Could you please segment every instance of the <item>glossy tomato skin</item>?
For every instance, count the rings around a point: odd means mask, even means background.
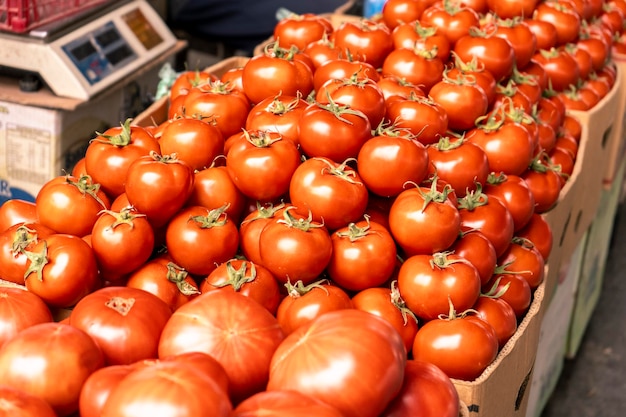
[[[502,18],[510,18],[531,16],[539,0],[525,0],[521,1],[517,0],[485,0],[490,10],[498,16]]]
[[[186,162],[193,170],[199,170],[210,166],[215,158],[219,155],[223,153],[224,139],[220,130],[212,122],[189,117],[182,117],[184,118],[175,119],[165,126],[159,138],[159,143],[162,153],[166,155],[175,153],[180,160]]]
[[[283,390],[265,391],[256,394],[246,399],[238,405],[233,411],[230,417],[260,417],[270,412],[272,416],[279,417],[288,417],[298,415],[306,415],[312,417],[342,417],[342,414],[335,408],[302,392],[288,389]]]
[[[562,5],[558,6],[546,2],[542,2],[536,6],[533,16],[534,19],[546,21],[554,25],[557,35],[556,44],[560,46],[577,40],[580,32],[581,24],[581,17],[572,9]]]
[[[375,68],[380,68],[385,58],[393,50],[393,43],[391,35],[391,29],[382,23],[367,19],[354,22],[345,21],[336,28],[332,34],[332,38],[336,45],[343,50],[348,50],[354,56],[361,56],[361,60],[371,65]]]
[[[307,45],[324,37],[329,35],[333,30],[333,26],[329,19],[323,16],[310,13],[299,14],[292,14],[277,22],[274,28],[273,35],[277,42],[279,47],[288,49],[293,46],[300,50],[304,50]]]
[[[577,62],[571,54],[565,50],[553,48],[547,51],[542,49],[534,55],[533,59],[543,66],[546,72],[549,81],[553,89],[558,92],[566,90],[571,85],[576,85],[580,77],[580,70]]]
[[[396,0],[389,0],[384,3],[381,13],[382,13],[382,20],[386,26],[393,30],[396,27],[404,23],[416,21],[420,18],[423,12],[433,1],[418,1]]]
[[[349,224],[360,220],[365,212],[368,200],[368,191],[356,170],[345,164],[340,164],[323,157],[315,157],[306,160],[299,165],[291,177],[289,185],[289,194],[291,203],[297,207],[296,212],[303,216],[311,214],[314,221],[324,224],[328,230],[336,230]]]
[[[435,365],[430,363],[411,359],[407,361],[405,369],[405,379],[402,389],[398,395],[389,405],[380,417],[402,417],[415,414],[426,417],[456,417],[459,413],[460,401],[458,393],[450,378],[439,368]]]
[[[414,49],[417,51],[426,51],[436,49],[436,56],[445,64],[450,60],[450,43],[447,37],[439,32],[436,27],[427,26],[423,26],[418,19],[403,22],[395,27],[392,32],[392,37],[395,49],[405,48],[410,49]]]
[[[259,236],[264,227],[274,219],[281,218],[286,207],[284,203],[275,205],[271,203],[262,204],[258,203],[255,209],[248,214],[240,223],[239,228],[239,248],[245,258],[257,264],[261,263],[260,249],[259,244]]]
[[[375,67],[368,63],[357,59],[356,57],[353,59],[349,59],[345,57],[340,57],[338,58],[331,59],[319,66],[314,73],[314,89],[317,90],[327,81],[333,79],[339,79],[348,78],[357,72],[361,76],[377,81],[380,79],[380,75]]]
[[[292,141],[297,145],[299,143],[298,134],[298,121],[304,110],[308,104],[302,97],[282,94],[273,97],[268,97],[255,105],[250,111],[246,120],[245,129],[249,131],[257,130],[262,131],[275,131],[281,134],[283,138]]]
[[[81,390],[79,398],[79,412],[81,417],[100,417],[102,409],[112,390],[127,376],[136,369],[134,365],[110,365],[101,368],[93,372],[86,380]]]
[[[492,174],[484,189],[485,194],[491,197],[499,199],[507,208],[512,216],[514,224],[514,230],[518,231],[526,225],[530,220],[534,212],[535,201],[532,193],[523,179],[519,176],[502,174],[498,175]]]
[[[484,34],[477,34],[471,33],[460,38],[456,43],[453,50],[459,57],[463,61],[468,62],[475,58],[487,71],[491,72],[497,82],[509,77],[512,73],[515,62],[515,52],[512,46],[506,39],[496,36],[488,36]]]
[[[514,51],[515,61],[515,66],[519,69],[523,68],[529,63],[537,48],[537,43],[536,36],[522,19],[512,19],[508,20],[498,20],[496,24],[497,28],[495,35],[508,41],[511,45]]]
[[[498,351],[498,340],[495,331],[491,325],[472,315],[467,315],[448,318],[441,318],[429,321],[422,326],[416,336],[413,348],[413,359],[429,362],[437,366],[451,378],[469,381],[475,380],[496,358]]]
[[[44,239],[56,233],[54,230],[35,222],[36,223],[18,223],[0,232],[0,277],[4,280],[20,285],[24,285],[24,276],[26,272],[28,259],[24,252],[32,250],[40,238]]]
[[[496,333],[498,341],[499,349],[502,349],[507,342],[515,333],[517,329],[517,317],[512,307],[503,299],[481,296],[473,307],[477,312],[477,317],[489,323],[494,329]]]
[[[346,417],[377,417],[401,389],[406,361],[406,353],[402,339],[392,326],[383,319],[367,312],[353,309],[344,309],[325,314],[309,324],[298,329],[287,337],[278,347],[271,360],[269,381],[267,387],[268,391],[291,389],[306,393],[335,407]],[[348,358],[353,366],[346,368],[340,365]],[[339,373],[331,370],[343,369]],[[335,395],[339,389],[342,395]]]
[[[482,88],[478,86],[474,80],[466,76],[458,76],[454,79],[446,78],[435,84],[430,91],[430,97],[444,109],[448,117],[448,128],[453,131],[460,132],[473,128],[477,118],[482,116],[487,112],[488,106],[488,97]]]
[[[407,131],[414,136],[417,141],[424,145],[436,143],[440,137],[445,135],[449,126],[449,120],[448,115],[444,108],[435,101],[430,98],[414,94],[412,94],[405,98],[401,97],[394,97],[387,102],[387,119],[391,120],[396,128],[402,130]]]
[[[199,296],[174,312],[164,329],[159,344],[159,357],[167,356],[194,351],[206,353],[214,357],[224,368],[229,378],[229,395],[234,405],[246,398],[264,389],[268,380],[269,366],[273,353],[284,338],[284,334],[276,318],[257,302],[241,294],[228,291],[210,291]],[[242,361],[243,356],[248,359]]]
[[[37,217],[36,206],[34,202],[18,199],[11,199],[4,202],[0,207],[0,232],[1,232],[18,223],[22,223],[37,222]]]
[[[532,290],[536,289],[544,281],[545,271],[545,263],[541,254],[534,246],[532,242],[521,239],[514,239],[508,249],[500,257],[498,261],[499,265],[506,265],[507,270],[516,272],[527,280]]]
[[[533,213],[529,221],[524,228],[516,233],[517,237],[525,238],[531,241],[535,247],[542,255],[544,262],[548,260],[553,244],[553,235],[549,224],[541,214]]]
[[[192,366],[179,363],[166,361],[138,369],[132,372],[117,385],[110,394],[102,409],[102,417],[136,417],[146,415],[154,415],[154,410],[170,410],[174,408],[183,415],[200,415],[205,414],[220,417],[229,417],[232,407],[227,395],[213,379]]]
[[[493,294],[504,293],[498,298],[503,300],[509,304],[513,309],[518,320],[523,317],[529,309],[532,299],[532,291],[528,282],[522,275],[513,273],[495,273],[487,284],[483,288],[483,293]]]
[[[186,207],[193,206],[202,206],[210,210],[216,209],[224,206],[228,206],[225,211],[232,220],[237,221],[242,217],[247,198],[237,187],[232,180],[225,166],[220,166],[216,165],[199,171],[195,171],[192,191],[185,204]]]
[[[36,295],[19,287],[0,286],[0,349],[7,343],[11,341],[20,331],[37,324],[41,323],[52,322],[53,318],[50,310],[46,304]]]
[[[457,255],[468,260],[477,270],[479,274],[481,282],[481,286],[487,283],[491,278],[497,266],[497,257],[495,249],[490,240],[480,231],[474,229],[463,231],[450,249]]]
[[[52,323],[42,323],[23,330],[0,350],[0,379],[5,384],[45,400],[59,416],[68,416],[77,411],[80,391],[85,380],[96,370],[104,365],[103,355],[96,342],[84,332],[68,324]],[[43,365],[36,367],[26,367],[17,365],[26,361]]]
[[[413,49],[399,48],[401,49],[395,49],[388,54],[382,65],[382,77],[393,76],[406,79],[409,82],[420,87],[425,93],[429,92],[433,85],[441,80],[441,75],[444,69],[444,63],[437,55],[435,50],[417,51]]]
[[[64,234],[54,234],[38,242],[30,252],[25,281],[27,289],[38,295],[51,307],[67,308],[73,306],[82,298],[96,289],[101,285],[96,257],[88,243],[76,236]]]
[[[480,27],[480,17],[476,11],[462,5],[447,3],[434,3],[424,11],[420,18],[420,22],[425,25],[430,25],[436,27],[443,34],[447,37],[452,48],[461,37],[468,34],[471,27]]]
[[[20,417],[58,417],[52,407],[44,400],[35,395],[33,395],[22,390],[4,385],[0,386],[0,413],[7,416]]]

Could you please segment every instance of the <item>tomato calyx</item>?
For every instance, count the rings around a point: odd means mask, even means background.
[[[223,81],[219,80],[208,80],[202,84],[197,87],[201,92],[206,93],[225,95],[231,94],[236,87],[231,81]]]
[[[164,163],[165,164],[181,163],[183,162],[179,159],[177,154],[175,153],[165,155],[161,155],[157,152],[153,150],[149,152],[149,156],[156,162]]]
[[[38,236],[36,230],[31,229],[24,225],[22,225],[16,229],[13,241],[11,245],[11,252],[16,256],[21,253],[23,253],[28,246],[34,243],[38,243]]]
[[[531,249],[531,248],[535,248],[535,244],[529,239],[528,238],[515,236],[511,241],[512,244],[520,245],[521,247]]]
[[[445,82],[456,85],[477,85],[477,79],[475,75],[468,72],[463,71],[459,71],[454,78],[449,75],[451,68],[446,68],[442,74],[442,80]]]
[[[508,178],[506,174],[503,172],[496,173],[494,172],[489,173],[487,179],[487,184],[492,185],[498,185],[502,184],[506,182]]]
[[[190,216],[189,221],[195,222],[198,227],[202,229],[208,229],[214,227],[220,227],[225,225],[228,220],[226,210],[229,208],[230,204],[228,203],[220,207],[213,209],[208,212],[206,216],[202,215],[194,216]]]
[[[119,314],[123,316],[127,316],[130,312],[135,302],[135,298],[130,297],[126,298],[116,296],[112,297],[105,302],[105,306],[113,310]]]
[[[186,281],[186,280],[189,275],[187,271],[181,267],[172,262],[168,262],[167,267],[167,272],[166,277],[168,280],[176,285],[181,294],[188,296],[201,293],[197,289]]]
[[[502,275],[511,275],[528,274],[532,274],[532,271],[527,270],[517,271],[512,271],[508,269],[514,262],[513,260],[502,265],[497,265],[495,269],[494,270],[493,274],[497,276]],[[500,278],[498,278],[494,284],[494,285],[490,291],[494,291],[492,290],[497,287],[497,283]]]
[[[423,58],[427,60],[431,60],[437,58],[438,48],[435,44],[431,49],[424,49],[420,47],[417,43],[413,50],[414,53],[418,56]]]
[[[297,209],[295,206],[289,206],[284,210],[282,219],[278,219],[277,222],[291,228],[295,228],[304,232],[308,232],[311,228],[322,228],[325,226],[323,224],[314,222],[312,218],[312,213],[309,209],[308,218],[297,217],[293,216],[289,211]]]
[[[437,27],[433,26],[423,26],[419,20],[415,20],[414,24],[413,25],[414,32],[422,39],[426,39],[431,37],[435,35],[437,31]]]
[[[279,40],[278,37],[275,41],[270,43],[265,46],[263,50],[266,57],[282,59],[289,61],[294,61],[295,55],[301,52],[297,47],[293,46],[287,49],[279,46]]]
[[[541,151],[532,159],[530,164],[529,169],[539,173],[545,173],[548,171],[553,171],[567,179],[570,176],[566,173],[562,172],[561,166],[557,164],[553,164],[549,156],[545,151]]]
[[[395,122],[391,123],[388,122],[383,119],[373,132],[373,136],[381,136],[397,138],[401,138],[409,140],[416,140],[420,135],[412,133],[410,129],[406,128],[399,127]],[[411,95],[415,95],[412,91]]]
[[[331,97],[329,93],[327,93],[328,104],[326,104],[315,102],[317,106],[331,113],[339,120],[350,125],[354,124],[343,116],[347,114],[357,116],[367,120],[367,116],[361,110],[354,109],[347,105],[341,105],[336,103]]]
[[[245,219],[241,222],[241,226],[242,225],[249,223],[255,220],[264,219],[268,219],[274,217],[278,211],[282,210],[285,206],[285,202],[282,202],[276,206],[272,203],[261,204],[257,200],[256,205],[257,211],[256,209],[257,214],[251,218]]]
[[[508,290],[511,284],[510,282],[507,282],[502,288],[498,289],[502,277],[498,277],[494,282],[491,288],[486,292],[480,294],[481,297],[494,298],[494,299],[501,298]]]
[[[457,312],[451,300],[450,296],[448,296],[449,310],[448,314],[439,314],[438,319],[442,320],[451,321],[459,319],[463,319],[465,317],[470,314],[479,314],[475,309],[468,309],[460,313]]]
[[[121,124],[121,130],[119,134],[115,135],[106,135],[102,133],[96,132],[97,137],[91,140],[98,142],[112,145],[118,147],[122,147],[127,146],[132,142],[131,127],[132,118],[127,118],[124,123]]]
[[[470,190],[468,188],[466,196],[459,199],[458,202],[458,209],[464,209],[470,211],[474,210],[478,207],[483,206],[488,204],[489,199],[488,195],[482,192],[482,184],[476,181],[475,185],[476,189],[474,190]]]
[[[106,230],[110,230],[114,229],[118,226],[124,224],[128,225],[132,229],[134,226],[134,219],[144,217],[147,215],[141,213],[137,213],[132,207],[124,207],[118,212],[113,211],[109,210],[104,210],[100,211],[100,214],[107,214],[115,218],[115,221],[108,226]]]
[[[443,0],[441,4],[442,9],[448,14],[452,16],[453,16],[460,12],[464,10],[467,10],[468,8],[462,5],[461,2],[454,0]]]
[[[454,68],[458,69],[462,73],[480,72],[484,71],[484,63],[479,62],[476,54],[472,54],[472,59],[469,61],[463,61],[461,57],[454,51],[451,51],[452,56],[454,59]]]
[[[521,107],[516,107],[510,97],[506,97],[506,99],[502,106],[504,109],[504,119],[524,125],[530,125],[536,123],[536,119],[531,115],[530,115]]]
[[[318,288],[322,290],[328,295],[328,290],[322,285],[330,283],[325,279],[319,280],[305,286],[301,280],[298,280],[295,284],[291,284],[289,278],[284,285],[287,290],[288,296],[294,298],[298,298],[306,294],[315,288]]]
[[[359,240],[371,234],[379,234],[379,232],[371,230],[370,216],[366,214],[364,216],[366,223],[366,225],[362,227],[357,226],[356,223],[352,222],[348,225],[348,230],[341,232],[340,230],[336,233],[338,237],[345,238],[349,238],[350,242],[354,242]]]
[[[511,74],[510,78],[515,84],[520,85],[520,84],[536,86],[539,84],[538,77],[537,75],[529,73],[524,73],[520,72],[516,65],[514,65],[512,74]]]
[[[495,108],[494,107],[493,111],[485,115],[478,117],[475,122],[476,127],[488,133],[498,131],[504,124],[506,119],[505,116],[505,110],[504,106],[499,106]]]
[[[275,132],[257,130],[253,131],[243,130],[244,139],[257,148],[269,148],[272,144],[282,140],[282,135],[278,134]]]
[[[553,59],[558,57],[561,52],[560,52],[557,48],[553,47],[547,50],[545,49],[540,49],[539,52],[544,58],[549,59]]]
[[[66,175],[66,184],[76,187],[83,196],[88,195],[98,202],[99,206],[106,207],[106,205],[98,195],[101,187],[100,184],[93,183],[91,176],[85,174],[80,176],[77,180],[73,181],[71,175]]]
[[[312,158],[312,159],[321,161],[325,164],[321,172],[322,175],[326,174],[333,175],[339,178],[352,184],[362,185],[362,182],[355,180],[356,176],[356,171],[349,167],[348,164],[350,162],[356,162],[356,158],[349,158],[340,164],[336,164],[329,160],[325,158]]]
[[[392,306],[393,305],[400,311],[405,327],[408,322],[409,317],[418,323],[418,319],[416,315],[407,307],[405,302],[402,298],[398,287],[397,280],[391,281],[390,294]]]
[[[302,97],[302,94],[298,89],[296,98],[286,103],[280,99],[280,95],[275,97],[273,101],[268,105],[266,110],[272,114],[277,116],[281,116],[286,114],[292,111],[297,108]]]
[[[48,248],[47,241],[43,240],[43,249],[39,252],[25,251],[27,250],[21,251],[27,258],[31,262],[24,274],[24,280],[28,279],[31,273],[37,273],[37,279],[41,282],[43,282],[43,269],[45,265],[49,263],[48,255]]]
[[[442,252],[437,252],[433,253],[429,263],[433,270],[440,269],[438,270],[449,268],[453,265],[458,263],[462,263],[470,265],[471,263],[464,258],[460,257],[453,259],[449,259],[449,255],[454,253],[451,251],[446,251]]]
[[[448,195],[454,192],[452,188],[449,184],[445,184],[441,192],[437,187],[438,177],[434,174],[430,188],[428,192],[424,192],[424,190],[416,184],[409,181],[408,183],[416,186],[418,191],[424,202],[421,212],[422,211],[423,213],[431,202],[439,203],[443,203],[448,199]]]
[[[462,136],[460,137],[452,138],[449,136],[441,136],[439,141],[430,145],[428,145],[440,151],[448,151],[456,149],[462,146],[465,140]]]
[[[509,28],[513,28],[517,26],[522,22],[523,22],[523,17],[521,16],[517,16],[510,18],[502,18],[495,16],[495,24],[502,27]]]
[[[497,31],[497,26],[492,24],[488,24],[483,28],[473,26],[469,28],[469,36],[477,38],[489,38],[495,35]]]
[[[228,278],[227,280],[221,283],[211,283],[212,286],[216,288],[222,288],[230,285],[236,292],[240,291],[243,286],[244,285],[255,280],[257,275],[256,268],[253,262],[250,262],[250,272],[249,276],[245,276],[248,269],[248,262],[243,261],[238,270],[234,267],[231,260],[226,262],[226,270]]]

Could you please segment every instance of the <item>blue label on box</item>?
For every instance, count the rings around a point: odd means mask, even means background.
[[[19,199],[27,201],[34,202],[36,197],[26,191],[15,187],[11,187],[9,182],[4,179],[0,179],[0,205],[4,204],[7,201],[13,199]]]
[[[363,17],[370,18],[378,14],[382,13],[383,7],[387,0],[365,0],[363,8]]]

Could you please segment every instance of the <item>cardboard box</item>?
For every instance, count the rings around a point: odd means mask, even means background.
[[[159,80],[158,71],[164,63],[173,59],[175,54],[184,47],[184,43],[180,43],[127,79],[117,87],[97,95],[88,101],[59,97],[46,88],[30,93],[20,92],[17,80],[9,77],[0,77],[0,162],[0,204],[9,199],[16,198],[33,201],[42,185],[49,180],[71,170],[77,161],[82,158],[90,140],[96,132],[121,123],[126,119],[144,110],[155,91]]]
[[[526,416],[528,401],[529,386],[532,381],[532,374],[537,348],[540,325],[542,320],[544,303],[544,282],[535,291],[533,301],[528,312],[520,324],[516,333],[501,350],[493,364],[488,367],[479,378],[473,381],[464,381],[452,379],[462,401],[467,405],[471,416],[490,417],[517,417]]]
[[[615,218],[623,183],[624,172],[626,163],[622,163],[615,180],[603,188],[601,201],[597,216],[589,229],[588,236],[583,255],[580,275],[576,290],[574,309],[569,329],[566,354],[566,358],[575,358],[585,333],[586,329],[600,297],[608,255],[610,250],[610,245]]]
[[[541,323],[537,352],[530,389],[526,417],[539,417],[556,386],[564,366],[569,327],[574,306],[574,295],[582,261],[582,256],[585,246],[586,234],[570,258],[562,261],[558,273],[557,284],[552,298],[547,307]]]
[[[616,106],[614,110],[616,117],[616,121],[613,125],[608,145],[608,158],[605,162],[605,166],[604,181],[613,181],[619,169],[620,164],[626,155],[626,117],[624,117],[626,114],[626,55],[614,54],[612,56],[613,60],[617,66],[618,72],[618,78],[620,79],[619,96]]]

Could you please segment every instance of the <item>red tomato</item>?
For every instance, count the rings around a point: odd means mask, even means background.
[[[450,249],[457,255],[467,260],[476,268],[481,280],[481,285],[487,284],[494,272],[497,265],[497,257],[495,249],[492,243],[483,233],[478,230],[471,229],[462,233]]]
[[[441,315],[449,312],[449,303],[453,304],[463,311],[472,307],[480,295],[481,281],[478,271],[469,261],[458,255],[439,252],[431,255],[415,255],[408,258],[401,265],[398,274],[398,289],[408,308],[418,317],[427,321],[435,319]]]
[[[215,157],[223,153],[224,139],[220,130],[212,122],[188,117],[173,120],[162,130],[159,142],[162,154],[167,155],[172,154],[176,154],[178,159],[186,163],[194,170],[200,170],[211,165]]]
[[[288,49],[293,46],[300,50],[304,50],[308,44],[332,33],[333,29],[331,21],[326,17],[311,13],[297,14],[291,13],[286,17],[278,21],[274,27],[273,36],[279,47]]]
[[[428,170],[428,154],[426,148],[418,141],[418,137],[407,131],[393,126],[386,128],[378,129],[374,137],[367,141],[361,148],[357,156],[357,170],[367,189],[372,193],[385,197],[395,196],[404,190],[405,183],[410,182],[418,184],[425,180]]]
[[[39,240],[31,250],[24,253],[28,258],[25,276],[25,283],[28,290],[41,297],[49,306],[63,308],[74,306],[82,298],[100,286],[100,281],[95,254],[87,242],[76,236],[64,234],[53,234],[44,239]]]
[[[109,365],[94,371],[86,380],[80,392],[79,401],[79,412],[81,417],[100,417],[104,406],[111,392],[122,380],[137,368],[132,365]]]
[[[531,31],[535,34],[536,40],[536,51],[538,52],[542,50],[549,50],[557,46],[557,30],[554,24],[548,21],[532,18],[532,13],[525,17],[525,22]]]
[[[473,28],[468,34],[458,39],[454,46],[453,51],[459,56],[461,60],[468,62],[474,59],[493,75],[496,81],[500,81],[509,77],[512,73],[515,62],[515,51],[509,42],[505,39],[496,35],[491,35]]]
[[[289,194],[291,203],[296,207],[295,212],[305,217],[309,212],[314,221],[324,224],[329,230],[336,230],[362,218],[368,203],[368,191],[356,170],[350,167],[345,163],[339,164],[327,158],[319,157],[308,159],[301,163],[294,172],[289,185]]]
[[[430,189],[423,187],[409,188],[398,195],[392,204],[389,214],[389,224],[391,232],[396,242],[408,256],[416,254],[424,254],[428,255],[445,250],[455,241],[460,229],[460,215],[457,208],[450,198],[451,187],[447,186],[442,192],[437,190],[436,180]]]
[[[229,391],[231,400],[236,404],[254,394],[263,390],[267,384],[271,358],[284,336],[276,318],[257,302],[241,294],[228,291],[210,291],[199,296],[174,312],[164,329],[159,344],[159,357],[167,356],[196,351],[206,353],[214,357],[223,367],[229,378]],[[244,362],[240,358],[247,358]]]
[[[387,119],[392,121],[394,127],[404,132],[408,132],[420,143],[426,145],[437,142],[441,136],[445,135],[448,129],[449,122],[447,111],[438,103],[430,98],[421,96],[418,94],[411,94],[407,97],[394,97],[388,100],[387,105]]]
[[[405,369],[404,383],[400,392],[381,415],[381,417],[402,417],[410,415],[417,415],[425,417],[455,417],[459,415],[460,402],[458,392],[451,380],[439,367],[429,362],[413,360],[408,360]]]
[[[561,175],[557,168],[548,161],[544,158],[533,160],[531,167],[526,172],[521,175],[533,194],[535,201],[535,212],[541,214],[550,210],[558,200],[562,186]]]
[[[525,67],[529,63],[537,48],[537,41],[536,36],[523,19],[503,19],[501,18],[496,21],[497,29],[495,36],[503,38],[509,42],[514,51],[515,61],[515,67],[520,69]]]
[[[343,56],[342,50],[336,46],[329,36],[324,36],[320,39],[310,43],[301,51],[310,58],[314,67],[314,79],[318,68],[328,61],[339,59]]]
[[[25,253],[32,250],[40,239],[44,239],[51,235],[56,234],[53,230],[38,223],[17,223],[0,233],[0,278],[7,281],[20,285],[24,285],[24,279],[27,268],[28,259]]]
[[[279,305],[276,313],[276,317],[286,336],[292,333],[297,329],[310,323],[322,315],[334,311],[344,309],[352,309],[353,305],[349,295],[342,288],[322,280],[304,286],[300,280],[292,284],[289,281],[285,286],[287,289],[287,296],[282,299]]]
[[[95,184],[100,184],[103,191],[112,199],[123,193],[128,168],[130,164],[140,157],[148,155],[152,152],[160,153],[160,147],[158,141],[146,128],[130,125],[132,119],[127,119],[121,126],[110,128],[101,133],[96,132],[96,136],[90,143],[85,154],[85,170]]]
[[[280,133],[269,131],[244,131],[237,137],[233,138],[226,159],[227,172],[238,189],[246,196],[254,200],[265,201],[272,201],[287,193],[292,176],[300,164],[301,155],[295,143],[282,137]]]
[[[282,137],[293,142],[297,145],[299,144],[298,122],[304,110],[308,105],[306,101],[300,97],[293,96],[289,96],[281,94],[274,97],[268,97],[255,105],[250,111],[246,119],[245,129],[249,131],[275,131],[281,134]]]
[[[439,59],[445,64],[450,60],[450,44],[448,39],[444,34],[438,33],[437,27],[427,26],[423,26],[419,20],[413,20],[401,24],[394,28],[392,32],[392,37],[395,49],[406,48],[416,51],[434,51]]]
[[[33,223],[37,221],[37,210],[34,202],[18,199],[9,199],[0,205],[0,232],[1,232],[19,223]]]
[[[191,193],[194,179],[193,170],[189,165],[177,158],[175,154],[169,155],[160,155],[153,152],[151,155],[138,158],[128,168],[124,188],[125,192],[130,203],[139,212],[146,215],[151,224],[156,227],[164,226],[184,205]]]
[[[436,2],[426,9],[421,16],[420,21],[424,25],[437,27],[438,31],[447,37],[452,48],[461,37],[467,35],[471,27],[480,27],[480,19],[478,13],[474,10],[459,4],[452,2]]]
[[[506,268],[507,271],[511,271],[525,278],[532,290],[536,289],[544,280],[545,268],[545,262],[540,252],[536,249],[531,241],[519,238],[514,238],[509,248],[498,258],[498,264]]]
[[[48,322],[52,322],[53,318],[51,312],[45,303],[36,295],[20,287],[0,286],[0,351],[5,344],[9,342],[21,331],[36,324]]]
[[[552,89],[558,92],[565,90],[571,85],[576,85],[580,77],[580,70],[577,62],[571,54],[564,50],[553,48],[549,50],[540,50],[534,55],[533,59],[543,66],[545,70]]]
[[[84,332],[70,325],[50,322],[38,324],[23,330],[0,350],[0,379],[4,384],[46,401],[54,410],[58,416],[69,416],[78,411],[79,395],[85,380],[96,370],[104,365],[102,352],[94,340]],[[23,366],[24,363],[36,364],[39,366]]]
[[[332,39],[338,47],[349,52],[353,56],[360,56],[362,61],[371,65],[375,68],[380,68],[385,58],[393,49],[393,41],[391,35],[391,29],[384,24],[367,19],[362,19],[357,21],[346,21],[340,24],[334,31],[332,35]]]
[[[275,97],[278,93],[293,96],[300,95],[306,98],[313,89],[313,75],[311,66],[293,51],[273,45],[271,49],[262,54],[253,57],[243,66],[242,79],[244,91],[249,100],[254,104],[258,103],[269,97]]]
[[[393,281],[390,287],[372,287],[366,288],[358,292],[352,297],[352,301],[354,308],[368,312],[378,316],[386,320],[396,329],[403,339],[405,348],[407,352],[411,351],[415,335],[418,330],[418,320],[414,313],[408,308],[403,300],[397,287],[397,281]]]
[[[237,251],[239,240],[237,226],[225,213],[225,207],[211,210],[200,206],[191,206],[180,211],[171,220],[167,226],[165,236],[166,244],[169,254],[176,263],[190,273],[197,275],[208,275],[220,264],[234,257]]]
[[[334,407],[305,393],[289,389],[283,390],[265,391],[255,394],[241,402],[234,410],[230,417],[262,417],[270,413],[274,417],[290,417],[300,415],[305,415],[309,417],[343,417],[343,415]]]
[[[397,26],[410,22],[413,22],[420,18],[425,9],[432,4],[435,0],[389,0],[384,3],[381,13],[382,13],[382,20],[386,26],[393,30]]]
[[[375,67],[368,63],[356,59],[342,58],[335,59],[331,59],[319,66],[314,73],[314,90],[318,90],[326,81],[333,79],[341,79],[350,77],[352,74],[357,73],[361,76],[377,81],[380,79],[380,75]]]
[[[392,76],[404,79],[413,84],[419,86],[424,93],[428,93],[434,84],[441,80],[444,67],[444,62],[437,56],[437,47],[432,49],[424,50],[401,48],[395,49],[388,54],[384,60],[381,73],[383,77],[387,77]]]
[[[261,263],[259,240],[259,236],[264,227],[275,218],[277,219],[281,217],[285,208],[285,204],[281,203],[275,206],[271,203],[261,204],[257,202],[257,208],[247,215],[239,225],[239,233],[240,249],[246,259],[257,264]]]
[[[106,211],[99,216],[93,227],[91,235],[91,244],[101,272],[105,274],[110,273],[118,275],[125,275],[135,270],[144,264],[150,257],[155,247],[155,234],[153,229],[145,215],[137,213],[127,207],[120,212]]]
[[[124,378],[111,392],[102,409],[102,416],[134,416],[155,415],[155,413],[170,413],[175,412],[184,415],[209,415],[217,417],[229,417],[232,410],[232,406],[227,395],[213,378],[190,364],[165,361],[149,366],[137,369]]]
[[[469,81],[474,81],[486,94],[488,102],[488,107],[491,107],[495,99],[497,83],[492,73],[486,70],[483,66],[478,63],[477,59],[473,58],[469,62],[464,62],[456,53],[454,56],[454,66],[447,70],[447,77],[453,79],[465,79]]]
[[[186,202],[185,206],[202,206],[210,210],[216,209],[226,206],[225,212],[232,220],[237,222],[243,214],[246,198],[244,194],[237,188],[224,166],[212,166],[203,170],[195,171],[192,192]]]
[[[127,287],[139,289],[149,292],[153,294],[162,300],[174,311],[184,304],[188,302],[200,293],[197,283],[189,273],[179,266],[170,260],[168,256],[162,255],[145,263],[128,276],[126,283]]]
[[[486,0],[489,9],[496,15],[501,18],[508,19],[531,16],[539,0]]]
[[[309,157],[325,157],[341,164],[348,158],[355,158],[365,142],[372,137],[372,127],[366,115],[362,111],[353,110],[348,106],[335,103],[331,100],[330,104],[325,105],[317,102],[311,103],[304,111],[299,121],[299,140],[302,152]]]
[[[232,259],[221,264],[206,277],[200,284],[200,289],[202,293],[219,290],[228,291],[233,291],[249,297],[265,307],[270,313],[275,314],[281,299],[280,289],[276,280],[272,274],[264,267],[253,262],[237,259]]]
[[[543,216],[535,212],[525,227],[516,233],[516,236],[527,239],[532,242],[535,247],[541,254],[545,261],[547,262],[553,245],[553,237],[551,229],[549,225]]]
[[[322,315],[317,319],[293,332],[278,346],[271,360],[269,380],[267,387],[268,391],[291,389],[307,394],[337,408],[345,417],[377,417],[399,392],[402,386],[406,361],[406,353],[403,342],[399,334],[387,321],[373,314],[354,309],[343,309]]]
[[[330,260],[332,253],[332,241],[327,228],[320,223],[312,221],[311,216],[307,218],[297,214],[294,206],[286,207],[282,219],[275,219],[267,224],[259,233],[260,264],[266,267],[276,278],[281,283],[302,281],[305,286],[311,283],[324,271]]]
[[[517,318],[514,310],[507,302],[499,298],[484,296],[480,296],[473,308],[477,313],[477,317],[487,322],[493,327],[497,336],[499,348],[502,349],[507,342],[515,333],[517,329]]]
[[[189,93],[193,88],[198,87],[210,81],[215,81],[216,77],[212,74],[206,71],[198,70],[185,70],[176,77],[170,88],[170,101],[176,100],[178,96],[183,96]]]
[[[39,397],[18,389],[4,385],[0,386],[0,413],[6,416],[19,417],[58,417],[54,410],[46,401]]]
[[[358,291],[384,284],[392,275],[395,269],[397,252],[395,243],[388,229],[366,216],[365,220],[358,221],[335,231],[331,236],[333,245],[331,258],[326,271],[331,279],[342,288],[353,291]]]
[[[496,358],[498,351],[498,340],[495,331],[491,325],[473,315],[463,314],[457,315],[453,309],[449,316],[435,319],[424,324],[416,335],[413,348],[413,360],[429,362],[440,368],[443,372],[451,378],[468,381],[472,381],[479,377],[483,372]]]
[[[505,268],[498,268],[488,283],[483,288],[483,293],[488,296],[500,295],[498,298],[503,300],[509,304],[513,309],[518,320],[523,317],[529,309],[532,299],[532,291],[526,279],[520,275],[515,273],[507,272]]]
[[[499,199],[508,209],[513,219],[514,226],[514,230],[518,231],[524,227],[530,220],[534,212],[535,206],[534,196],[526,183],[520,176],[510,174],[498,173],[500,174],[490,173],[484,192],[487,196]]]

